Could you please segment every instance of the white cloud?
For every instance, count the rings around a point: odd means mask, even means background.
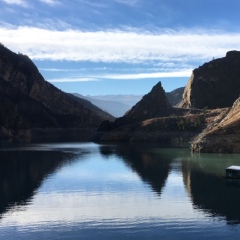
[[[58,83],[71,82],[79,82],[108,80],[135,80],[146,79],[163,78],[167,78],[186,77],[190,77],[192,70],[193,69],[188,69],[180,71],[164,72],[147,73],[127,74],[110,74],[102,75],[100,74],[92,76],[86,77],[76,77],[78,76],[71,77],[67,77],[54,79],[50,79],[47,81],[52,82]]]
[[[63,78],[51,79],[47,80],[52,83],[57,83],[72,82],[83,82],[96,81],[100,81],[96,78],[90,77],[71,77],[67,78]]]
[[[132,6],[134,6],[138,4],[139,2],[139,0],[115,0],[116,2],[127,5]]]
[[[40,71],[55,72],[66,72],[73,71],[77,71],[77,69],[73,70],[72,69],[68,69],[54,68],[39,68]]]
[[[180,71],[164,72],[146,73],[128,74],[120,74],[104,75],[100,77],[103,78],[108,79],[123,80],[132,80],[141,79],[158,78],[162,78],[181,77],[188,77],[191,75],[192,69],[185,69],[187,70]]]
[[[21,5],[19,6],[27,7],[27,5],[28,5],[26,1],[22,0],[1,0],[4,2],[8,4]]]
[[[60,4],[60,2],[56,0],[38,0],[41,2],[45,3],[49,5],[53,5],[51,6],[56,5]]]
[[[77,4],[83,6],[81,5],[86,5],[91,7],[92,8],[96,9],[98,8],[103,9],[101,8],[106,8],[109,6],[103,3],[98,1],[82,0],[78,0],[77,3]]]
[[[147,32],[111,31],[103,31],[91,32],[76,30],[67,30],[63,31],[51,30],[29,27],[6,28],[0,27],[1,42],[15,52],[21,52],[34,59],[65,60],[77,61],[110,62],[141,62],[156,61],[168,63],[169,62],[179,62],[179,69],[181,65],[191,61],[201,61],[210,60],[214,57],[224,57],[227,51],[235,49],[240,49],[240,33],[220,33],[212,32],[208,30],[204,31],[189,30],[169,31],[154,33]]]

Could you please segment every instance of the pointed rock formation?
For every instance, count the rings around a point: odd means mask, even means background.
[[[135,105],[122,117],[116,120],[119,122],[129,123],[142,121],[148,119],[159,117],[167,116],[172,109],[172,107],[167,98],[164,90],[162,87],[161,82],[158,82],[152,89],[148,94],[144,95],[142,99]]]
[[[188,108],[197,108],[201,109],[206,108],[213,109],[218,108],[231,107],[234,101],[239,97],[240,93],[240,51],[231,51],[226,53],[226,57],[221,58],[213,60],[203,65],[198,68],[193,70],[192,76],[190,78],[184,91],[182,102],[178,105],[181,107]]]

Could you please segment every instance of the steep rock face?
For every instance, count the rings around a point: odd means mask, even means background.
[[[142,99],[127,112],[125,114],[122,118],[117,119],[117,122],[121,122],[128,123],[137,122],[156,117],[165,116],[167,116],[172,109],[172,107],[167,98],[164,90],[162,87],[161,82],[158,82],[152,89],[148,94],[144,95]]]
[[[177,108],[172,107],[167,98],[160,82],[154,86],[152,90],[146,95],[130,110],[122,117],[117,119],[113,122],[106,121],[102,123],[95,137],[95,141],[137,141],[135,142],[148,141],[152,142],[155,141],[163,143],[180,143],[189,141],[199,133],[205,127],[205,121],[202,117],[201,112],[203,111]]]
[[[172,106],[176,106],[177,105],[181,102],[183,93],[185,88],[183,87],[179,88],[178,88],[170,92],[167,92],[166,95],[168,99],[168,100]]]
[[[191,150],[195,152],[205,152],[228,153],[240,153],[240,97],[234,103],[231,108],[226,109],[221,119],[217,119],[208,125],[205,131],[197,137],[191,146]]]
[[[104,112],[89,102],[75,97],[69,94],[63,92],[44,80],[37,68],[29,58],[21,54],[15,54],[3,46],[0,46],[0,97],[1,101],[0,112],[0,137],[12,138],[14,139],[18,131],[28,131],[32,129],[39,128],[45,129],[54,128],[64,129],[67,128],[78,128],[91,130],[98,127],[103,120],[113,120],[112,116]]]
[[[240,91],[240,51],[231,51],[226,53],[226,57],[221,58],[213,60],[205,64],[194,70],[190,78],[184,91],[182,102],[178,105],[181,107],[190,108],[204,108],[206,107],[212,109],[218,108],[231,107],[234,101],[239,97]]]

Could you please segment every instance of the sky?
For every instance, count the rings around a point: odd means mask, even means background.
[[[0,0],[0,42],[14,52],[28,55],[34,62],[45,79],[65,92],[78,93],[84,95],[102,95],[131,94],[140,95],[148,93],[157,82],[161,81],[166,92],[185,86],[194,69],[215,58],[225,57],[227,51],[234,50],[240,50],[240,19],[239,14],[240,0]]]

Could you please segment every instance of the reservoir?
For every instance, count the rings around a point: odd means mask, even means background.
[[[45,143],[43,144],[16,144],[0,146],[0,239],[84,239],[202,239],[239,239],[240,229],[240,180],[224,178],[226,167],[233,165],[240,166],[240,154],[192,154],[188,148],[178,148],[164,147],[157,144],[106,144],[84,143]]]

